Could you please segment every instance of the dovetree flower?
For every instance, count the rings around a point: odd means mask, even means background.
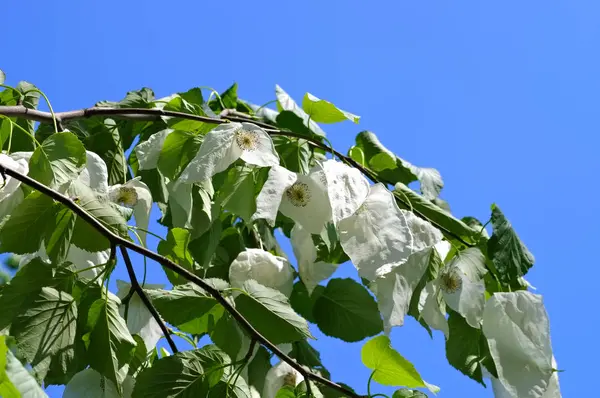
[[[138,232],[143,245],[146,245],[146,233],[144,230],[148,230],[149,219],[152,203],[152,197],[149,189],[147,185],[139,180],[139,176],[128,181],[124,184],[117,184],[108,188],[108,192],[110,200],[116,203],[133,209],[133,215],[135,218],[136,224],[140,229]]]
[[[295,387],[305,379],[302,374],[285,362],[281,361],[270,369],[266,374],[262,398],[274,398],[277,396],[277,392],[284,386],[290,386]]]
[[[486,272],[485,265],[485,255],[477,248],[470,248],[456,254],[450,263],[441,269],[437,279],[428,283],[421,294],[421,316],[431,327],[443,331],[448,338],[448,329],[445,316],[446,312],[445,307],[446,305],[463,316],[469,325],[474,328],[480,328],[485,304],[485,285],[482,278]]]
[[[226,170],[230,165],[240,158],[249,164],[264,167],[279,165],[279,158],[271,138],[262,128],[250,123],[239,123],[233,122],[219,125],[214,129],[207,133],[197,154],[184,170],[179,179],[183,182],[191,183],[203,181],[222,171]]]
[[[494,389],[503,393],[502,397],[519,398],[551,398],[560,397],[558,377],[554,371],[556,364],[553,358],[549,329],[549,322],[541,296],[525,291],[517,291],[508,293],[495,293],[485,304],[482,329],[487,341],[498,375],[498,379]]]
[[[159,325],[145,305],[137,293],[133,293],[129,301],[127,313],[127,326],[131,334],[136,334],[140,336],[144,342],[147,351],[154,349],[158,341],[162,336],[162,332]],[[129,294],[131,288],[131,284],[121,280],[117,280],[117,297],[122,300]],[[165,286],[161,284],[145,284],[144,289],[161,289]],[[119,313],[125,318],[125,304],[119,305]]]
[[[6,175],[5,178],[0,176],[0,218],[10,214],[15,207],[24,199],[24,195],[20,187],[20,181],[10,176]],[[18,172],[24,174],[28,173],[29,169],[27,160],[20,158],[14,158],[4,154],[0,154],[0,164],[4,167]]]
[[[432,256],[437,256],[442,259],[446,256],[450,248],[450,244],[445,241],[441,241],[433,246],[411,255],[406,262],[393,268],[388,272],[378,277],[369,287],[376,293],[379,310],[383,317],[385,332],[388,334],[393,326],[403,326],[405,316],[408,312],[414,290],[423,277],[432,261]]]
[[[273,227],[278,211],[302,225],[307,232],[317,234],[321,232],[327,222],[331,220],[331,207],[328,200],[325,176],[320,166],[315,166],[308,175],[294,173],[280,166],[273,166],[270,170],[267,180],[257,198],[256,204],[257,208],[256,213],[252,216],[253,220],[264,219]]]
[[[359,209],[352,215],[341,220],[338,225],[339,236],[342,247],[358,270],[360,276],[371,281],[406,262],[410,256],[436,244],[442,239],[442,233],[428,222],[419,218],[409,211],[399,209],[391,192],[387,190],[383,184],[379,183],[370,188],[369,194]]]
[[[294,254],[297,260],[299,273],[301,279],[310,294],[319,283],[328,278],[334,273],[338,265],[326,263],[321,261],[316,262],[317,256],[317,250],[313,241],[310,233],[299,224],[295,224],[291,231],[290,238]]]
[[[265,286],[278,290],[289,298],[293,289],[293,270],[290,264],[285,258],[274,255],[264,250],[253,248],[249,248],[239,254],[235,260],[231,263],[229,270],[229,277],[231,286],[241,288],[245,281],[252,279]]]
[[[79,372],[73,376],[66,386],[62,396],[64,398],[79,398],[83,397],[90,398],[130,398],[132,394],[135,382],[135,379],[128,375],[122,384],[123,394],[119,394],[117,388],[113,382],[102,375],[94,369],[88,368]]]
[[[482,277],[486,273],[484,256],[478,248],[470,248],[457,254],[448,265],[441,269],[436,280],[429,282],[421,292],[419,303],[420,316],[431,328],[442,331],[448,339],[449,331],[446,316],[446,306],[461,314],[472,328],[480,328],[485,300],[485,286]]]

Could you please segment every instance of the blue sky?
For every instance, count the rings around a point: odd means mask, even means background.
[[[0,68],[7,72],[9,85],[23,78],[39,86],[50,98],[56,111],[89,106],[100,99],[120,100],[127,91],[149,86],[160,96],[204,84],[223,90],[236,80],[241,96],[259,104],[273,99],[276,82],[299,101],[306,90],[362,117],[359,127],[350,123],[324,127],[335,146],[345,152],[361,129],[373,130],[390,149],[417,165],[438,168],[447,184],[442,193],[457,216],[471,215],[487,221],[493,201],[500,206],[538,260],[527,278],[543,294],[550,318],[553,344],[561,375],[563,397],[586,393],[586,385],[596,377],[596,359],[599,355],[595,285],[600,273],[595,252],[600,219],[594,205],[600,192],[596,179],[600,169],[597,153],[600,122],[598,107],[600,56],[600,4],[592,1],[415,2],[401,1],[322,1],[202,2],[118,1],[87,2],[65,1],[28,4],[13,1],[3,5]],[[441,398],[494,395],[447,365],[441,333],[432,340],[412,321],[392,332],[393,346],[414,363],[425,379],[442,387]],[[315,343],[335,380],[345,382],[364,392],[369,373],[360,363],[360,345],[323,338]],[[350,265],[345,265],[339,275],[355,275]],[[153,270],[148,281],[160,281],[161,275]],[[51,389],[51,397],[60,396],[58,389]]]

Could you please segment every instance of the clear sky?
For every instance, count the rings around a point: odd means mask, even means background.
[[[279,84],[299,101],[306,90],[362,117],[359,127],[349,123],[324,127],[335,146],[344,153],[362,128],[374,131],[387,147],[418,166],[437,167],[446,182],[441,196],[449,202],[455,215],[488,219],[492,202],[499,204],[537,260],[527,278],[543,296],[550,316],[552,340],[561,375],[563,397],[583,396],[596,380],[599,350],[596,284],[600,276],[597,251],[598,223],[599,126],[598,97],[600,90],[600,3],[593,1],[384,1],[256,1],[252,2],[158,1],[62,1],[46,2],[5,2],[0,12],[2,31],[0,63],[11,85],[24,78],[46,91],[57,111],[89,106],[100,99],[120,100],[127,91],[149,86],[159,97],[204,84],[223,90],[235,81],[240,85],[239,95],[258,104],[274,99],[274,85]],[[443,388],[438,397],[492,397],[492,393],[452,368],[445,359],[443,336],[438,332],[433,340],[411,320],[391,333],[394,347],[415,364],[425,379]],[[320,338],[315,344],[336,381],[346,382],[364,393],[369,371],[360,364],[360,343],[348,344],[315,334]],[[340,276],[356,274],[349,263],[340,270]],[[160,271],[151,271],[149,282],[161,281]],[[52,397],[60,397],[58,388],[49,390]]]

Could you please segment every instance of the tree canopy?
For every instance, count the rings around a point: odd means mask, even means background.
[[[43,385],[65,385],[64,397],[92,396],[103,397],[360,397],[353,387],[375,397],[376,384],[399,387],[392,397],[425,397],[440,390],[433,375],[423,375],[390,344],[389,330],[403,326],[406,315],[415,318],[430,335],[438,330],[445,340],[447,361],[466,376],[494,390],[496,397],[559,398],[557,365],[551,347],[548,317],[541,296],[530,292],[525,276],[535,260],[499,206],[492,203],[489,220],[453,216],[449,204],[439,197],[445,182],[435,168],[416,166],[387,149],[372,131],[361,131],[345,154],[334,149],[321,125],[343,122],[358,124],[361,118],[307,92],[299,104],[276,85],[274,108],[240,99],[235,84],[222,93],[197,87],[159,99],[149,88],[129,92],[120,102],[102,101],[87,109],[54,112],[45,94],[29,82],[8,87],[0,70],[0,174],[0,252],[10,254],[8,264],[17,271],[0,279],[0,397],[44,397]],[[326,335],[348,342],[364,341],[360,358],[372,375],[352,386],[334,382],[313,345],[309,322]],[[144,256],[144,267],[163,268],[165,285],[148,284],[133,268],[130,251]],[[159,223],[167,228],[155,252],[147,248],[151,208],[156,205],[160,211]],[[118,262],[127,269],[129,281],[117,280],[117,292],[108,291],[108,282]],[[357,279],[336,277],[337,267],[350,260],[358,272]],[[290,239],[295,259],[288,258],[278,243],[276,230]],[[192,348],[181,351],[172,336],[184,338]],[[50,112],[37,110],[40,99],[47,101]],[[157,342],[164,337],[170,349],[157,349]],[[211,344],[198,343],[207,335]]]

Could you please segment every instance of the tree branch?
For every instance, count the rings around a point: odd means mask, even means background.
[[[118,245],[143,255],[157,262],[166,268],[194,283],[207,292],[232,315],[241,326],[257,341],[274,353],[282,360],[305,376],[305,378],[313,380],[332,388],[349,397],[358,398],[363,397],[332,381],[314,373],[306,371],[300,364],[280,350],[276,345],[272,343],[256,330],[250,322],[216,289],[199,277],[168,259],[129,240],[117,235],[87,212],[68,197],[19,172],[0,164],[0,174],[10,176],[39,191],[64,205],[88,223],[114,245]]]
[[[306,135],[278,129],[266,123],[243,117],[241,113],[236,111],[222,112],[223,118],[220,119],[174,111],[167,111],[156,108],[123,108],[93,107],[78,110],[54,113],[58,124],[71,120],[89,118],[95,116],[105,116],[138,121],[147,121],[158,120],[162,116],[172,117],[214,124],[222,124],[230,121],[239,122],[247,122],[255,124],[266,130],[269,134],[292,137],[305,140],[315,147],[325,150],[351,166],[358,169],[367,177],[375,183],[380,182],[394,186],[393,182],[379,179],[368,169],[349,157],[324,144],[318,139],[314,137],[307,137]],[[27,108],[23,106],[0,106],[0,115],[16,117],[47,123],[53,123],[52,113]],[[445,234],[455,239],[469,248],[477,245],[466,241],[462,237],[428,218],[417,210],[411,210],[419,217],[429,222]],[[396,200],[408,208],[412,208],[411,204],[396,196]]]
[[[170,334],[169,330],[160,316],[158,312],[142,288],[138,281],[133,268],[131,260],[125,247],[120,246],[120,250],[126,266],[131,282],[132,289],[136,292],[159,326],[173,353],[177,353],[178,351],[177,347]]]

